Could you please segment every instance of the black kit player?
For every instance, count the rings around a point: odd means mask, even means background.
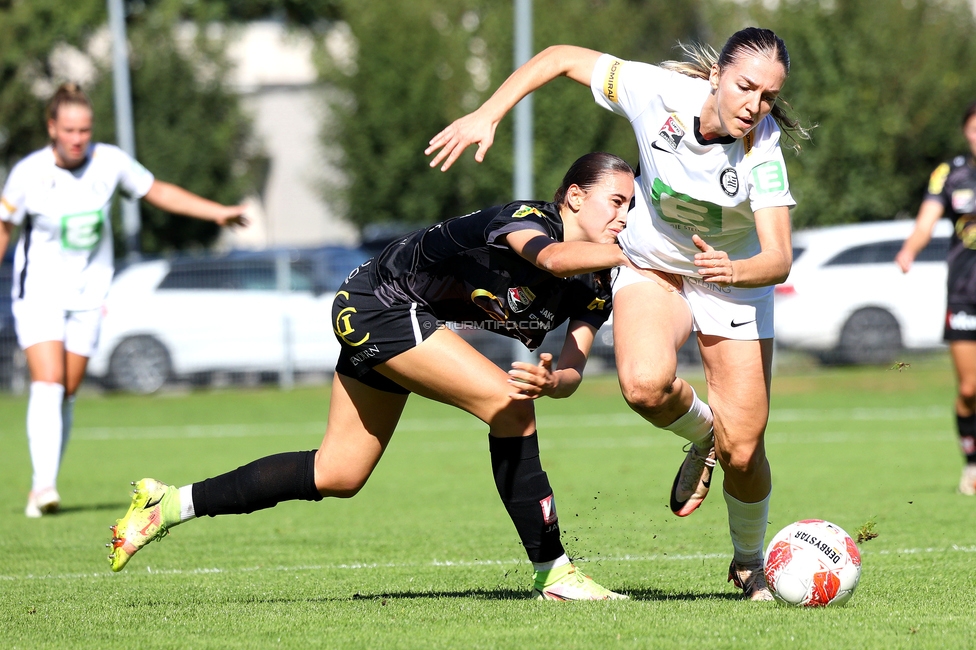
[[[947,311],[944,338],[949,344],[950,352],[957,375],[958,389],[955,405],[960,446],[966,461],[959,483],[959,492],[968,496],[976,495],[976,101],[963,112],[962,129],[970,148],[970,154],[957,156],[950,161],[939,165],[931,175],[927,191],[916,218],[916,227],[896,257],[896,261],[904,272],[908,272],[918,253],[929,243],[935,224],[944,214],[954,221],[954,230],[948,255]]]
[[[354,271],[340,288],[333,306],[333,327],[342,348],[333,383],[327,429],[319,450],[267,456],[223,475],[179,488],[146,477],[135,484],[131,507],[113,528],[111,567],[118,572],[142,546],[165,535],[171,527],[194,517],[249,513],[287,500],[353,497],[363,487],[389,443],[410,392],[463,409],[488,424],[491,464],[497,488],[535,570],[534,597],[550,600],[595,600],[624,598],[577,571],[561,545],[555,500],[540,461],[533,402],[538,396],[569,397],[578,386],[596,331],[610,317],[611,301],[608,273],[596,273],[626,263],[617,241],[634,194],[633,171],[625,161],[608,153],[591,153],[577,160],[566,174],[553,202],[518,202],[474,212],[412,233]],[[479,324],[502,335],[517,338],[533,350],[554,326],[570,321],[556,370],[551,355],[542,353],[539,365],[516,363],[505,373],[443,324],[447,321]]]

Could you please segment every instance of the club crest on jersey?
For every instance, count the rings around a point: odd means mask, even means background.
[[[513,218],[522,218],[531,214],[544,218],[544,216],[537,208],[527,205],[523,205],[513,214]]]
[[[536,297],[532,291],[527,286],[508,288],[508,303],[510,308],[516,313],[520,313],[527,310]]]
[[[659,132],[659,136],[664,139],[673,150],[677,150],[678,145],[686,133],[672,113],[667,119]]]
[[[731,197],[737,194],[739,187],[739,180],[736,171],[732,168],[727,168],[720,174],[720,184],[724,192]]]
[[[557,517],[554,500],[554,495],[551,494],[540,501],[541,508],[544,519],[544,523],[548,525],[554,523],[557,519]]]
[[[965,188],[953,191],[951,195],[951,201],[953,209],[956,213],[965,214],[976,212],[976,194],[973,189]]]

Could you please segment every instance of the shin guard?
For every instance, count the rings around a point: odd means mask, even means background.
[[[322,497],[316,488],[314,475],[315,451],[282,453],[262,458],[224,474],[192,485],[192,497],[196,517],[230,514],[245,514],[274,506],[281,501],[294,500],[321,501]]]
[[[561,543],[554,497],[547,476],[541,467],[537,434],[516,438],[501,438],[489,436],[489,442],[493,474],[498,492],[514,524],[530,560],[535,563],[552,561],[565,553]]]

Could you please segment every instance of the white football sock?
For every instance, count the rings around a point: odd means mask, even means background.
[[[60,456],[59,460],[63,460],[65,452],[70,436],[73,423],[73,419],[75,400],[75,396],[71,395],[64,398],[62,402],[62,430]]]
[[[180,504],[180,523],[196,517],[194,507],[192,495],[192,484],[179,488]]]
[[[763,560],[763,546],[767,523],[769,504],[771,492],[761,501],[756,503],[745,503],[731,496],[723,489],[724,496],[728,507],[730,533],[734,549],[734,558],[737,563],[751,563]]]
[[[553,570],[553,569],[571,563],[568,557],[565,553],[558,558],[552,561],[541,563],[537,563],[533,562],[535,572],[545,572]]]
[[[710,447],[713,423],[713,415],[708,405],[699,399],[693,387],[693,400],[688,412],[669,425],[663,428],[693,443],[703,451]]]
[[[62,440],[62,404],[64,393],[64,385],[56,383],[35,381],[31,383],[26,422],[30,453],[33,467],[32,490],[37,492],[46,488],[55,488],[60,461]]]

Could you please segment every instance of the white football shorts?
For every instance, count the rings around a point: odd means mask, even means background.
[[[101,321],[101,309],[77,311],[68,311],[48,305],[39,304],[25,300],[14,300],[12,306],[18,343],[23,350],[35,344],[48,341],[62,341],[66,351],[89,358],[93,355],[97,345]]]
[[[735,340],[754,340],[772,338],[774,334],[773,319],[773,287],[751,288],[742,288],[717,285],[692,276],[679,276],[682,280],[682,289],[676,292],[685,299],[692,313],[693,321],[693,330],[706,335],[712,335]],[[614,297],[621,288],[643,282],[656,282],[629,267],[621,266],[612,271],[612,289]]]

